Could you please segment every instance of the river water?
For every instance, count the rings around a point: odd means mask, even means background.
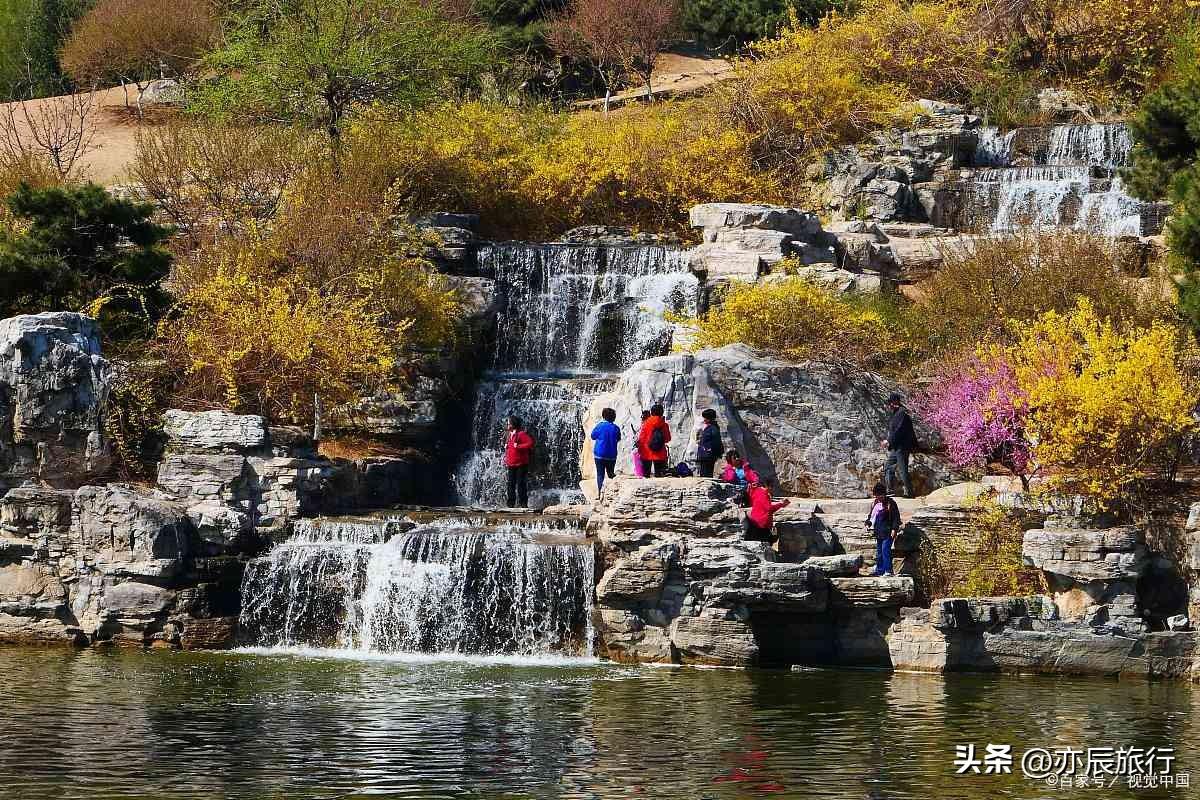
[[[972,676],[934,676],[847,671],[778,672],[629,667],[578,660],[401,656],[352,659],[318,651],[206,653],[0,648],[4,690],[0,721],[0,796],[6,800],[172,798],[339,798],[377,796],[412,798],[860,798],[916,799],[1189,797],[1191,789],[1058,788],[1020,776],[1019,757],[1029,747],[1175,747],[1175,772],[1200,779],[1200,690],[1181,683]],[[1014,775],[955,775],[955,745],[1011,744],[1017,759]]]

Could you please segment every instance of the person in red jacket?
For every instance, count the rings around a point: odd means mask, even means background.
[[[528,472],[534,446],[534,440],[523,428],[523,422],[519,417],[513,416],[508,419],[506,427],[507,435],[504,458],[504,462],[507,472],[507,506],[525,508],[528,504]]]
[[[750,484],[749,493],[750,509],[747,515],[745,523],[745,539],[753,541],[765,541],[773,544],[777,538],[773,531],[773,516],[775,512],[790,505],[790,500],[786,499],[777,503],[772,502],[772,498],[768,487],[756,481]]]
[[[645,420],[639,432],[638,443],[639,454],[645,467],[646,477],[650,476],[652,469],[654,477],[666,477],[669,455],[667,446],[671,440],[670,428],[664,417],[664,410],[662,404],[654,404],[650,410],[650,417]]]

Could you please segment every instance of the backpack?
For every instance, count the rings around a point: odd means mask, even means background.
[[[681,478],[693,477],[693,472],[689,465],[685,462],[681,462],[674,468],[675,476]]]
[[[648,442],[648,446],[649,450],[656,453],[664,451],[666,444],[664,431],[662,427],[655,427],[650,436]]]

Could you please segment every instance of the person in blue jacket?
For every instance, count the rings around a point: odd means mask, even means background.
[[[621,429],[615,424],[616,412],[611,408],[603,408],[602,413],[602,419],[593,429],[591,433],[591,439],[595,441],[593,451],[595,462],[598,491],[602,492],[605,477],[615,477],[615,471],[618,443],[621,438]]]

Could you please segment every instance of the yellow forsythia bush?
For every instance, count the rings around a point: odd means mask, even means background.
[[[776,137],[794,137],[802,149],[812,150],[854,142],[873,129],[902,122],[913,114],[909,104],[922,97],[944,100],[965,100],[986,76],[992,55],[990,44],[973,23],[975,4],[958,0],[905,3],[898,0],[865,0],[855,15],[830,14],[814,29],[796,20],[777,37],[758,45],[755,59],[738,64],[738,76],[726,100],[726,112],[743,127]]]
[[[1086,493],[1105,500],[1120,496],[1144,478],[1160,475],[1174,456],[1181,437],[1195,430],[1196,381],[1182,368],[1191,347],[1178,329],[1159,322],[1147,327],[1127,326],[1099,317],[1090,301],[1082,298],[1070,312],[1047,312],[1021,333],[1016,343],[1001,352],[1012,366],[1019,387],[1028,398],[1029,415],[1025,432],[1034,446],[1033,455],[1053,487]]]
[[[740,343],[793,360],[835,360],[867,365],[879,365],[897,351],[897,337],[883,316],[799,277],[791,277],[778,282],[750,284],[736,283],[730,287],[722,302],[701,318],[683,322],[692,328],[691,348],[700,349]]]
[[[590,223],[621,224],[652,230],[686,230],[687,210],[694,204],[715,201],[779,201],[783,196],[775,174],[756,165],[753,137],[728,126],[704,104],[696,102],[625,108],[606,116],[596,113],[569,115],[473,103],[447,105],[414,115],[403,122],[366,121],[355,129],[349,158],[368,160],[389,174],[396,202],[413,209],[469,209],[478,213],[489,237],[550,238],[572,227]]]
[[[180,379],[175,392],[180,401],[195,407],[215,407],[264,415],[273,420],[303,423],[312,420],[316,397],[326,409],[351,400],[391,378],[394,354],[402,343],[407,324],[384,327],[363,298],[346,293],[322,294],[298,274],[271,274],[261,268],[260,254],[253,245],[222,257],[211,274],[192,282],[181,293],[177,313],[159,323],[158,342]]]

